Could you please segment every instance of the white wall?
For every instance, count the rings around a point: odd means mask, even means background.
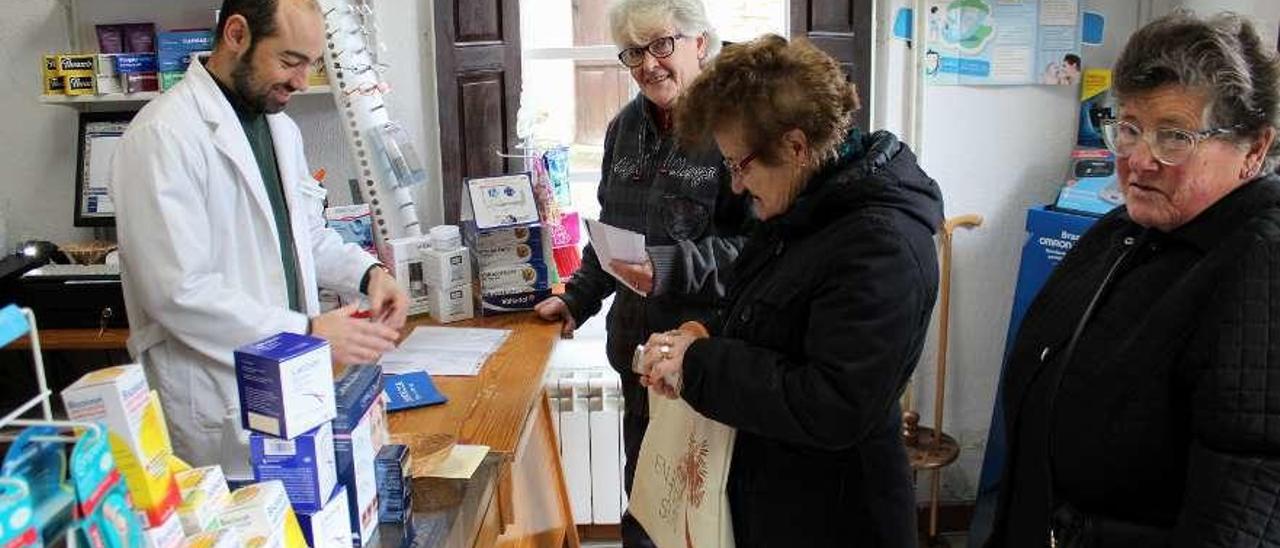
[[[38,237],[58,241],[88,239],[93,234],[88,229],[73,229],[76,114],[68,108],[43,106],[38,103],[41,76],[39,55],[66,48],[67,24],[58,0],[6,1],[0,11],[0,104],[4,104],[5,121],[0,124],[0,243],[6,252],[20,240]]]
[[[0,249],[7,250],[21,240],[39,238],[61,243],[92,238],[93,230],[73,228],[76,111],[68,107],[40,105],[37,100],[40,90],[40,54],[70,50],[70,34],[63,1],[53,0],[5,1],[0,10],[0,96],[7,116],[0,129]],[[428,168],[428,185],[418,192],[419,214],[429,226],[442,220],[439,152],[431,4],[429,0],[382,0],[376,3],[384,43],[390,45],[383,59],[393,66],[386,77],[394,90],[387,97],[390,115],[408,128]],[[326,168],[331,204],[351,203],[347,180],[354,173],[331,96],[295,96],[288,111],[301,128],[311,169]],[[187,0],[159,11],[151,0],[113,0],[107,3],[80,0],[81,38],[94,50],[92,23],[155,19],[161,28],[206,24],[212,9],[221,3],[216,0]]]
[[[1024,231],[1025,209],[1054,200],[1067,170],[1067,158],[1075,139],[1078,102],[1075,89],[1040,86],[992,87],[935,87],[927,87],[922,165],[942,186],[948,217],[973,212],[985,217],[982,227],[955,235],[945,431],[956,437],[962,446],[960,460],[943,473],[943,499],[948,500],[974,499],[1000,368]],[[911,54],[903,42],[889,39],[887,33],[901,0],[878,0],[877,57],[873,124],[906,136],[905,108],[910,99],[905,68]],[[1111,0],[1083,0],[1084,9],[1101,12],[1107,17],[1105,44],[1100,47],[1083,47],[1085,67],[1107,67],[1113,62],[1127,37],[1149,13],[1167,13],[1171,0],[1156,0],[1152,3]],[[1226,8],[1253,16],[1270,32],[1272,45],[1280,15],[1280,3],[1273,0],[1207,1],[1186,0],[1199,12],[1210,13]],[[932,422],[936,351],[936,324],[917,370],[915,393],[924,422]]]

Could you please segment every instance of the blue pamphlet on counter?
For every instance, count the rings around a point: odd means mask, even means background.
[[[414,372],[405,374],[391,375],[384,375],[384,389],[388,399],[388,411],[395,411],[445,403],[448,399],[442,395],[434,384],[429,374],[425,372]]]

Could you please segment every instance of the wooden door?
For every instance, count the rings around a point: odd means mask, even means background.
[[[516,152],[516,118],[521,87],[521,56],[519,36],[519,0],[435,0],[436,66],[438,84],[445,223],[458,222],[463,181],[467,178],[498,175],[522,168],[517,161],[501,157],[494,152]]]
[[[806,37],[817,46],[837,59],[850,79],[857,87],[858,95],[863,107],[856,117],[859,128],[869,129],[871,84],[872,14],[872,0],[791,0],[791,37]]]

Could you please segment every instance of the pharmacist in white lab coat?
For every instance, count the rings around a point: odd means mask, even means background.
[[[159,391],[178,456],[203,465],[239,458],[221,455],[224,417],[239,411],[232,356],[235,348],[283,331],[307,333],[329,340],[337,364],[371,362],[393,347],[407,310],[407,297],[376,259],[325,228],[321,210],[325,192],[309,174],[299,130],[282,111],[293,93],[305,89],[308,67],[321,59],[324,43],[324,18],[313,0],[225,0],[214,51],[206,60],[193,60],[182,82],[140,111],[117,148],[112,175],[132,355],[145,365],[152,387]],[[369,295],[374,321],[351,318],[353,306],[319,315],[318,286]]]

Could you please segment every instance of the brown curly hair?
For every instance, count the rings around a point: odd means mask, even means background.
[[[792,128],[804,132],[817,160],[832,157],[854,122],[854,115],[860,108],[856,87],[848,81],[836,60],[804,39],[788,40],[778,35],[768,34],[748,42],[725,46],[719,56],[691,85],[677,104],[675,116],[676,130],[682,142],[689,147],[707,146],[714,131],[740,123],[747,143],[757,153],[760,160],[772,165],[778,159],[777,139]]]

